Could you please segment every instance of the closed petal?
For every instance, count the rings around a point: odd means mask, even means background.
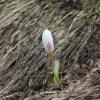
[[[47,52],[53,52],[54,50],[54,45],[53,38],[51,33],[47,28],[43,33],[42,37],[42,41],[45,49]]]
[[[59,62],[60,61],[56,60],[54,62],[54,72],[56,75],[57,77],[57,73],[59,72]]]

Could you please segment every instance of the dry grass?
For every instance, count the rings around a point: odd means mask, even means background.
[[[2,0],[0,3],[0,18],[0,100],[7,100],[12,98],[15,100],[21,100],[34,94],[39,95],[36,97],[47,99],[45,100],[52,98],[52,100],[59,97],[66,100],[66,98],[77,100],[100,100],[100,81],[98,77],[98,73],[100,76],[100,67],[97,61],[100,60],[99,56],[100,54],[100,44],[99,46],[100,38],[99,40],[100,34],[99,25],[100,19],[99,15],[100,11],[100,0],[92,0],[77,1],[72,3],[70,0],[66,1],[49,1],[45,0],[41,1],[37,0]],[[46,94],[42,91],[50,90],[54,86],[52,80],[49,87],[48,82],[49,77],[48,72],[49,71],[48,67],[50,67],[48,62],[47,56],[42,46],[41,39],[41,34],[46,27],[52,31],[54,37],[56,50],[55,49],[56,58],[59,58],[61,62],[61,66],[64,66],[63,71],[63,81],[62,79],[63,87],[63,91],[59,94],[52,94],[52,93],[45,97],[40,95]],[[98,85],[94,85],[94,83],[97,84]],[[27,99],[30,100],[32,99]]]

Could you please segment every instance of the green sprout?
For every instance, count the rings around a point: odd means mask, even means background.
[[[59,70],[59,61],[57,60],[54,61],[53,69],[54,81],[55,85],[59,88],[61,87],[61,82]]]

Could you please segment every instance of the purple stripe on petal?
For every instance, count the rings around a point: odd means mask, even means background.
[[[48,50],[51,50],[51,46],[49,42],[48,42],[47,46]]]
[[[52,51],[52,47],[50,43],[48,42],[47,46],[48,50],[48,51]]]

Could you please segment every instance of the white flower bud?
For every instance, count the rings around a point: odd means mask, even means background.
[[[54,44],[53,39],[51,32],[47,29],[43,32],[42,37],[42,41],[45,49],[49,56],[53,55],[54,48]]]

